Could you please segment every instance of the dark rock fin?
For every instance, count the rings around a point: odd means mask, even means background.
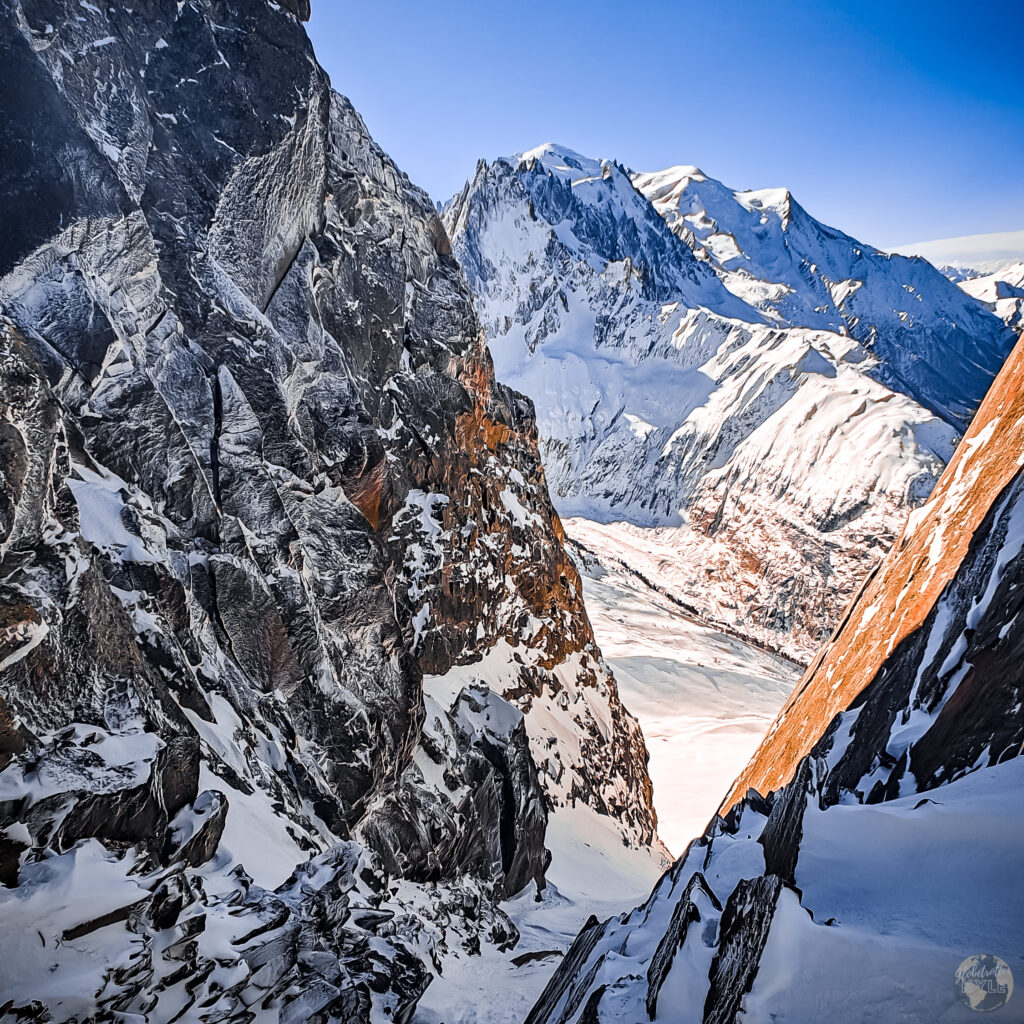
[[[608,922],[599,922],[595,916],[591,915],[569,948],[558,970],[548,983],[538,1000],[530,1012],[524,1024],[547,1024],[562,998],[568,990],[573,979],[584,965],[605,932]]]
[[[600,1024],[599,1005],[606,990],[606,985],[601,985],[592,992],[578,1018],[577,1019],[577,1024]]]
[[[684,944],[690,924],[701,921],[700,911],[693,899],[695,889],[702,891],[717,911],[721,911],[721,905],[702,874],[697,871],[691,878],[675,907],[668,927],[659,944],[647,972],[648,992],[646,999],[646,1007],[649,1018],[653,1021],[656,1017],[658,995],[671,967],[676,953]]]
[[[760,965],[760,961],[783,884],[778,876],[768,875],[740,881],[728,899],[720,924],[719,947],[711,966],[709,991],[705,1002],[703,1024],[734,1024],[744,995],[750,992]]]
[[[300,21],[305,22],[309,21],[311,16],[311,0],[277,0],[280,6],[296,16]]]
[[[758,840],[764,849],[765,867],[766,874],[778,876],[790,885],[795,884],[795,871],[801,844],[803,819],[812,777],[810,755],[802,760],[792,781],[776,794],[770,814]]]

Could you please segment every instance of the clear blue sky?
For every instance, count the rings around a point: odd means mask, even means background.
[[[491,159],[553,140],[592,156],[613,157],[640,171],[691,162],[735,188],[787,186],[813,215],[873,244],[887,246],[935,238],[1024,228],[1024,0],[592,0],[586,3],[563,0],[314,0],[310,34],[336,89],[351,98],[377,140],[414,181],[442,201],[458,190],[480,157]]]

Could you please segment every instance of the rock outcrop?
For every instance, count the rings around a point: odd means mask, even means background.
[[[350,103],[332,91],[300,25],[310,4],[238,0],[142,0],[131,7],[21,0],[0,11],[5,162],[0,174],[7,213],[0,251],[0,721],[0,946],[11,984],[1,985],[0,1012],[56,1020],[133,1015],[157,1022],[203,1012],[204,1019],[407,1020],[447,949],[515,944],[515,929],[494,902],[544,878],[546,816],[563,802],[580,799],[619,819],[624,843],[655,842],[644,742],[597,651],[541,468],[531,403],[497,382],[467,288],[434,208],[373,142]],[[551,748],[559,729],[580,738],[570,749]],[[440,693],[461,672],[468,685]]]
[[[1019,867],[1024,825],[1024,711],[1024,619],[1024,342],[1020,343],[996,381],[929,503],[916,512],[899,542],[863,590],[701,838],[694,841],[641,908],[583,932],[531,1016],[531,1024],[577,1021],[580,1005],[594,1022],[644,1019],[731,1024],[742,1020],[953,1021],[986,996],[1007,997],[1007,989],[952,987],[958,963],[973,954],[992,953],[1020,971],[1022,926],[1004,910],[1024,897]]]

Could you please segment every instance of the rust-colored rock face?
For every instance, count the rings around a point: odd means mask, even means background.
[[[381,519],[381,507],[385,500],[386,486],[389,482],[386,472],[386,465],[382,460],[356,477],[345,479],[345,495],[367,520],[374,530],[378,529]]]
[[[417,611],[429,604],[429,614],[415,649],[421,668],[426,674],[443,674],[453,666],[473,661],[499,637],[536,652],[536,665],[549,670],[573,654],[594,650],[594,637],[582,602],[580,577],[563,547],[564,531],[551,503],[534,499],[547,491],[530,405],[495,381],[493,366],[481,335],[469,351],[451,362],[447,372],[460,386],[435,429],[438,435],[454,437],[452,449],[425,460],[413,449],[400,465],[419,492],[444,495],[433,511],[442,535],[425,562],[413,575],[401,574],[397,586]],[[376,492],[349,477],[345,493],[384,536],[398,536],[405,521],[402,506],[388,507],[387,500],[372,501],[374,493],[395,493],[401,485],[387,478],[387,465]],[[517,598],[509,602],[505,582],[493,586],[481,581],[479,567],[490,560],[500,567],[500,580],[512,582]],[[509,472],[495,472],[495,466],[510,467]]]
[[[737,803],[750,787],[765,795],[788,782],[803,756],[807,755],[837,712],[844,711],[873,679],[900,642],[921,627],[946,585],[952,580],[969,549],[972,537],[1005,487],[1024,466],[1024,340],[1018,344],[991,389],[928,503],[914,513],[892,551],[854,600],[829,643],[822,650],[791,695],[762,744],[722,804],[722,814]]]

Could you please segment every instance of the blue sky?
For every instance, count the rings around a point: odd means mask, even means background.
[[[872,244],[887,246],[934,238],[1024,228],[1024,86],[1020,40],[1024,39],[1024,0],[716,0],[595,0],[591,2],[462,0],[314,0],[310,34],[335,87],[354,102],[377,140],[416,182],[442,201],[458,189],[481,157],[491,159],[553,140],[593,156],[613,157],[640,171],[689,162],[736,188],[787,186],[812,214]]]

